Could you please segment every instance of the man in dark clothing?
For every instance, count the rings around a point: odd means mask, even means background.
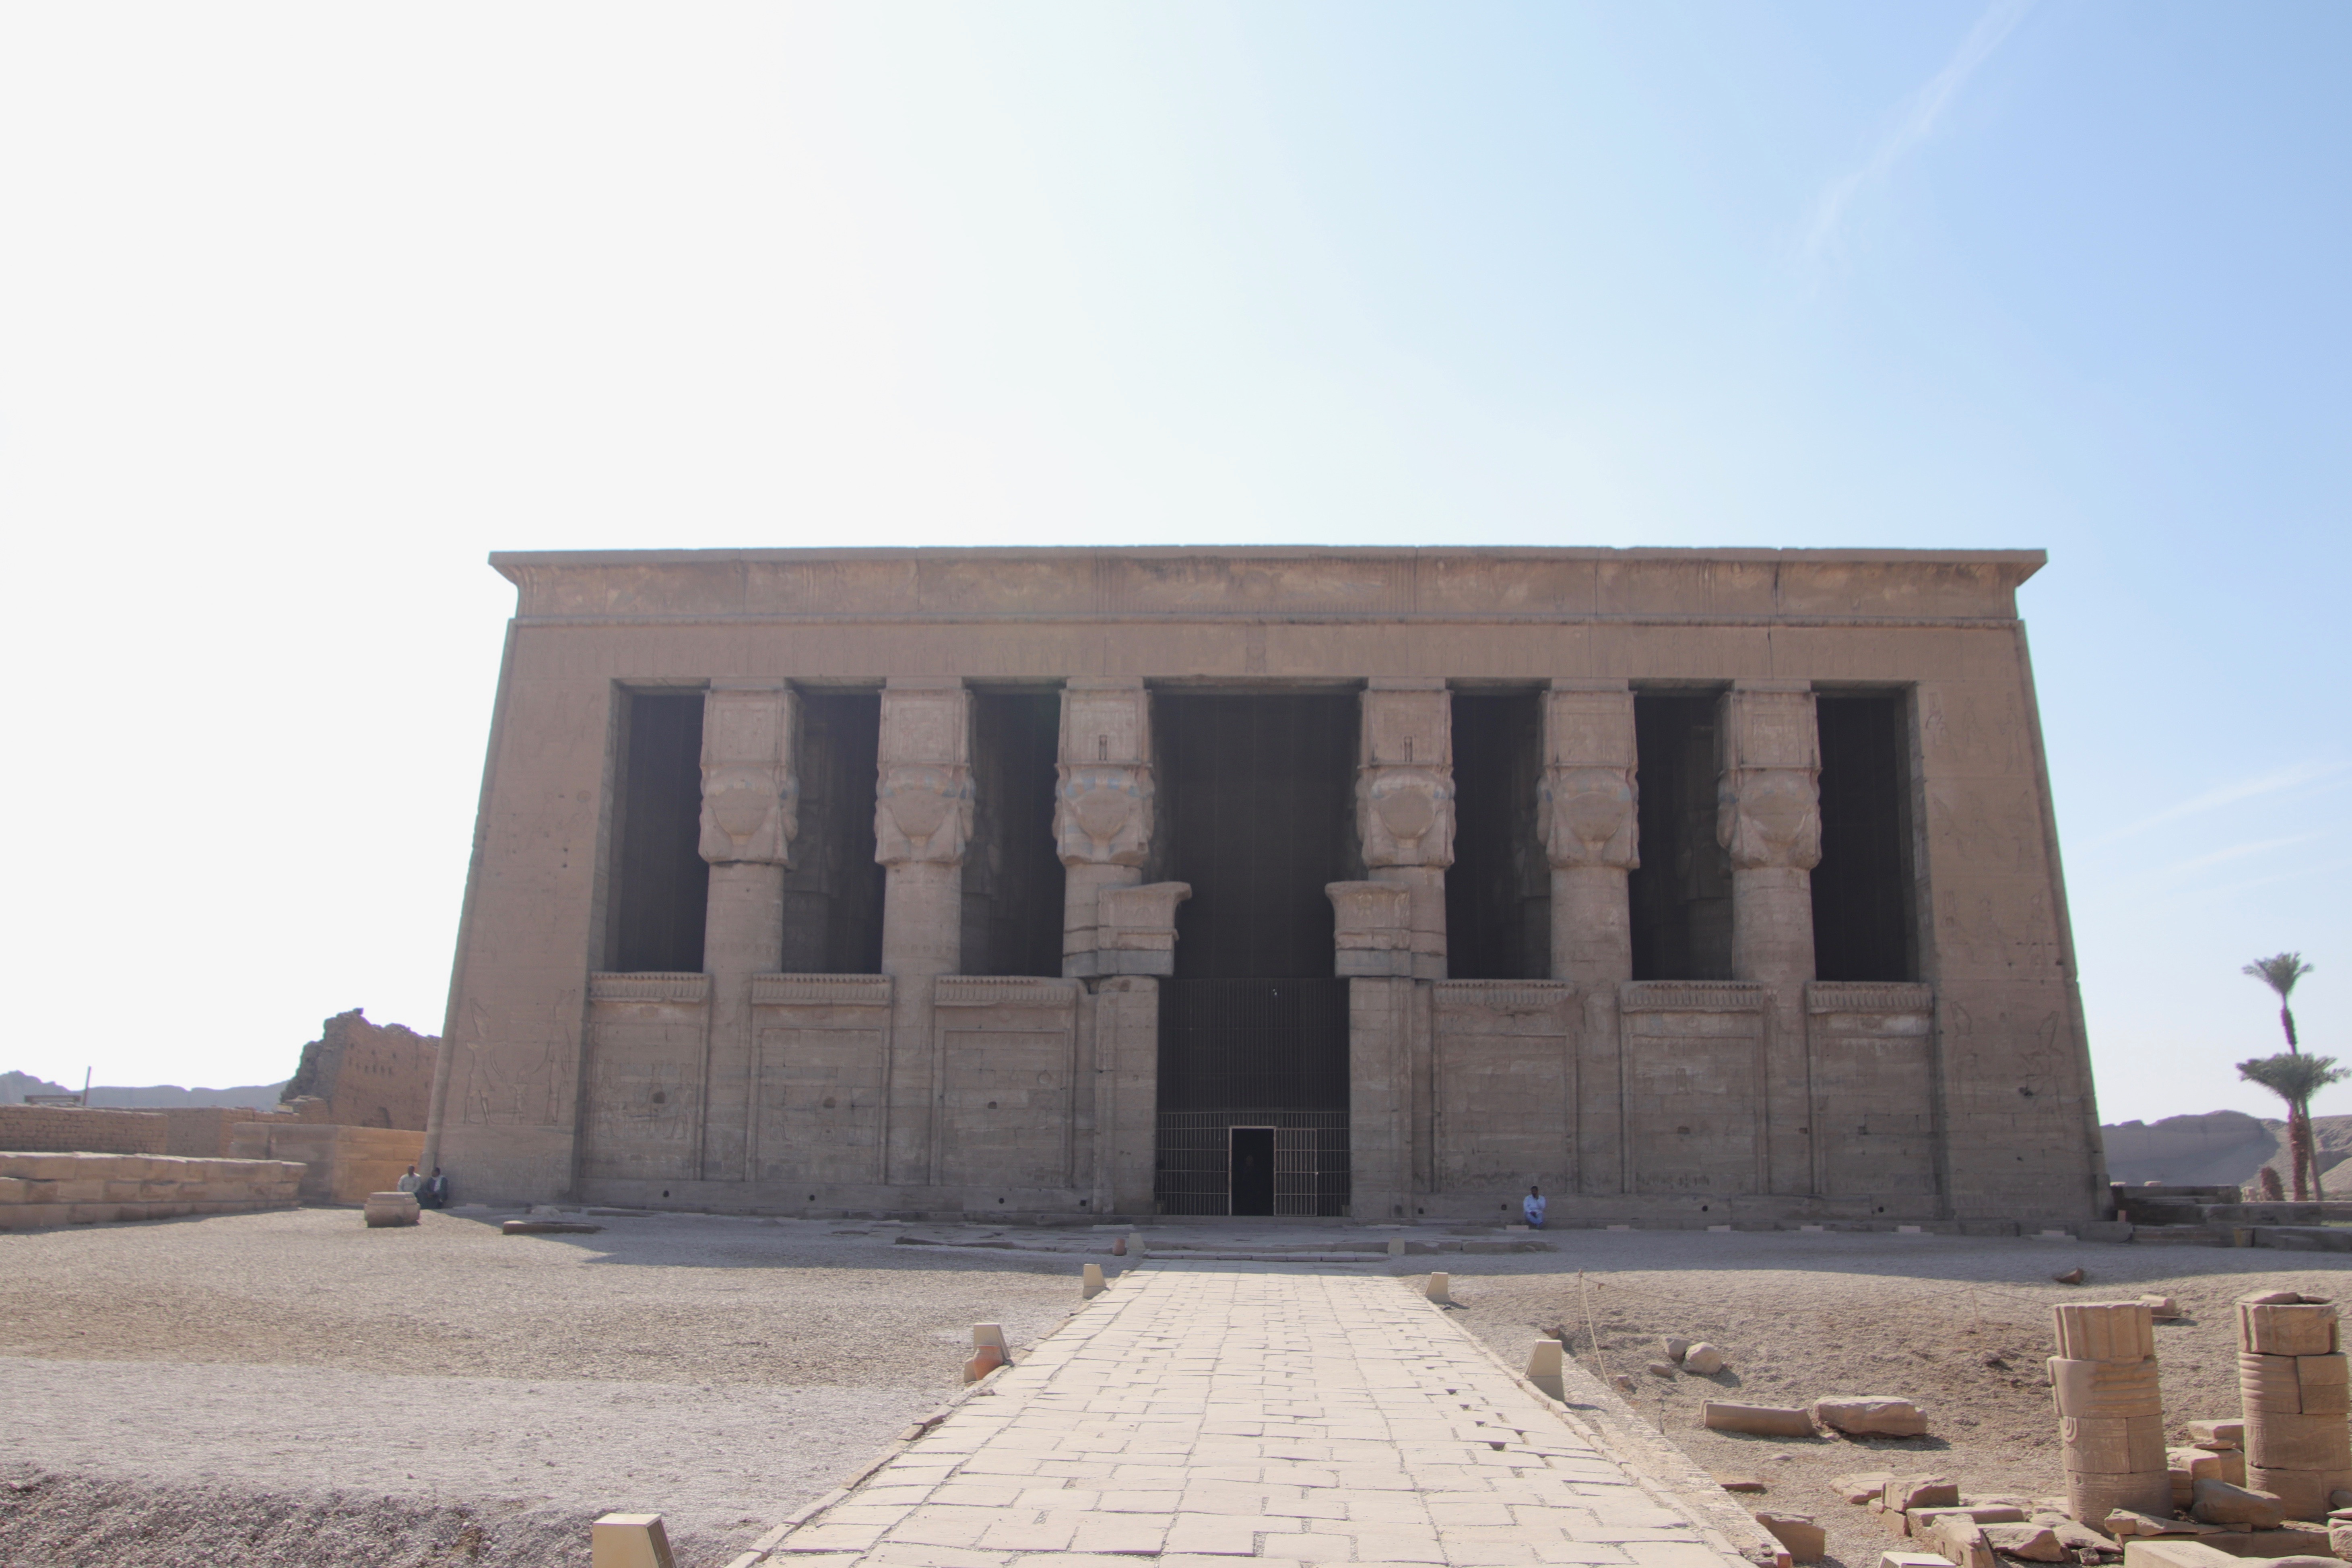
[[[436,1209],[446,1207],[448,1193],[448,1181],[439,1166],[436,1166],[433,1173],[418,1190],[417,1196],[421,1206]]]

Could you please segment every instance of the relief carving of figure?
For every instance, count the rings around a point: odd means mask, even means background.
[[[1454,787],[1446,771],[1411,765],[1370,766],[1360,770],[1358,784],[1359,823],[1366,865],[1449,867],[1454,859]]]
[[[959,764],[890,763],[882,767],[877,794],[876,860],[886,865],[927,862],[961,864],[971,828],[973,804],[968,768]]]
[[[1153,782],[1150,767],[1138,764],[1062,764],[1056,794],[1055,829],[1058,855],[1066,866],[1082,864],[1141,866],[1147,857],[1153,824]]]
[[[1638,785],[1633,768],[1601,765],[1558,765],[1546,768],[1539,787],[1539,825],[1550,864],[1557,868],[1612,867],[1629,869],[1638,868]]]
[[[1809,768],[1748,768],[1727,771],[1719,784],[1717,837],[1738,869],[1780,868],[1812,869],[1821,859],[1821,824],[1816,771]]]

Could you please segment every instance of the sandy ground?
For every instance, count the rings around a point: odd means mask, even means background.
[[[609,1219],[594,1237],[504,1237],[487,1216],[429,1213],[419,1229],[367,1231],[353,1210],[311,1210],[0,1237],[0,1568],[145,1568],[585,1563],[586,1520],[614,1508],[662,1511],[680,1542],[680,1568],[722,1563],[777,1519],[857,1468],[897,1431],[956,1391],[972,1321],[1001,1321],[1016,1344],[1045,1333],[1076,1305],[1079,1263],[1106,1257],[1108,1236],[673,1216]],[[1867,1568],[1888,1542],[1871,1517],[1833,1499],[1829,1478],[1861,1468],[1941,1471],[1975,1491],[2057,1491],[2055,1431],[2041,1374],[2051,1303],[2158,1290],[2178,1297],[2189,1316],[2158,1331],[2169,1418],[2236,1414],[2229,1300],[2254,1289],[2352,1297],[2344,1264],[2319,1255],[1886,1235],[1562,1231],[1549,1255],[1448,1257],[1460,1322],[1516,1367],[1538,1335],[1564,1330],[1580,1363],[1594,1366],[1587,1300],[1604,1372],[1635,1374],[1641,1392],[1615,1415],[1661,1429],[1712,1473],[1765,1479],[1761,1506],[1817,1514],[1832,1530],[1835,1561]],[[1696,1426],[1703,1396],[1794,1405],[1833,1393],[1901,1393],[1928,1407],[1936,1436],[1905,1442],[1779,1441],[1708,1434]],[[1643,1373],[1667,1332],[1714,1342],[1731,1363],[1712,1380]],[[901,1244],[912,1237],[1059,1246],[1057,1254]],[[1298,1234],[1381,1244],[1396,1231],[1321,1230]],[[2090,1283],[2070,1289],[2049,1277],[2079,1262]],[[1216,1232],[1169,1226],[1159,1237],[1204,1243]],[[1386,1269],[1417,1285],[1426,1259]]]
[[[2352,1258],[2252,1250],[1863,1234],[1556,1232],[1554,1257],[1465,1258],[1451,1265],[1457,1321],[1517,1366],[1537,1336],[1566,1329],[1571,1352],[1589,1370],[1595,1365],[1585,1301],[1601,1344],[1601,1370],[1634,1375],[1633,1410],[1719,1478],[1759,1478],[1769,1487],[1755,1506],[1817,1516],[1831,1531],[1832,1561],[1867,1568],[1892,1544],[1874,1515],[1837,1500],[1828,1484],[1834,1476],[1872,1468],[1948,1474],[1968,1491],[2063,1496],[2059,1446],[2042,1363],[2053,1352],[2049,1309],[2059,1300],[2131,1299],[2147,1290],[2174,1296],[2186,1316],[2157,1328],[2165,1408],[2175,1438],[2187,1419],[2238,1415],[2232,1299],[2253,1290],[2298,1289],[2352,1304]],[[1704,1398],[1792,1406],[1835,1394],[1893,1394],[1913,1398],[1930,1415],[1927,1438],[1792,1441],[1708,1432],[1696,1424]],[[1667,1333],[1714,1342],[1729,1364],[1712,1378],[1648,1373]],[[2089,1272],[2084,1287],[2058,1286],[2051,1277],[2080,1264]]]
[[[467,1542],[500,1563],[585,1560],[585,1519],[614,1509],[663,1511],[681,1541],[685,1563],[723,1562],[793,1507],[827,1490],[902,1427],[958,1389],[973,1321],[1000,1321],[1015,1343],[1034,1340],[1075,1307],[1079,1258],[895,1246],[897,1230],[698,1216],[607,1219],[600,1236],[508,1238],[485,1218],[428,1213],[418,1229],[368,1230],[350,1209],[302,1211],[0,1237],[0,1564],[340,1563],[315,1534],[325,1494],[371,1500],[370,1563],[467,1560]],[[136,1549],[89,1527],[95,1511],[147,1538]],[[142,1491],[165,1500],[174,1545],[159,1539]],[[541,1556],[544,1544],[569,1541],[580,1550]]]

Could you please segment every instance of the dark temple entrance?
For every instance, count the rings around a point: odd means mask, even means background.
[[[1339,1216],[1349,1203],[1348,987],[1333,974],[1333,916],[1325,884],[1361,877],[1351,808],[1358,708],[1356,695],[1205,696],[1160,693],[1154,699],[1160,845],[1152,879],[1190,882],[1193,895],[1179,910],[1175,978],[1161,981],[1156,1193],[1162,1214]]]

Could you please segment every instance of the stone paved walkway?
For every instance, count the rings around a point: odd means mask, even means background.
[[[1164,1568],[1231,1568],[1234,1558],[1484,1568],[1549,1563],[1627,1565],[1631,1568],[1749,1568],[1698,1507],[1596,1447],[1406,1285],[1390,1277],[1277,1266],[1157,1263],[1131,1273],[848,1493],[776,1542],[769,1563],[885,1568],[1135,1568],[1137,1556],[1155,1557]]]

